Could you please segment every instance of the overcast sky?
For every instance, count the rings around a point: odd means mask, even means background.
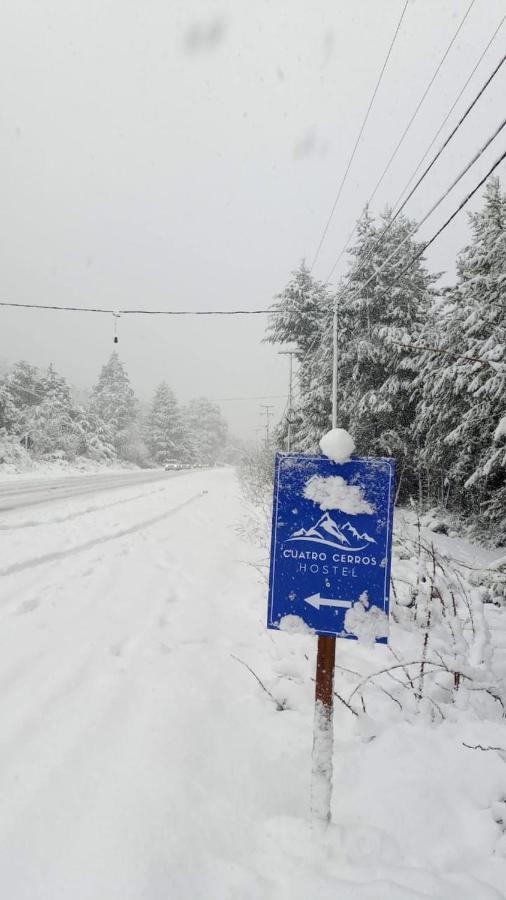
[[[405,0],[100,0],[3,0],[0,9],[0,195],[0,300],[125,308],[265,308],[303,257],[312,259]],[[287,393],[288,361],[261,342],[264,318],[180,318],[125,317],[120,320],[118,348],[139,398],[148,399],[158,382],[165,378],[182,401],[194,396],[247,398]],[[388,67],[314,274],[325,279],[468,5],[469,0],[410,0]],[[113,348],[110,316],[0,309],[0,359],[11,363],[22,357],[41,367],[52,362],[77,388],[90,387]],[[464,26],[374,202],[375,211],[395,200],[505,12],[506,0],[476,0]],[[504,117],[506,72],[502,70],[435,170],[409,204],[409,214],[420,218]],[[423,228],[421,237],[428,238],[506,145],[504,132]],[[462,214],[428,254],[432,268],[452,272],[455,253],[468,239],[467,215]],[[240,436],[258,437],[260,400],[223,401],[222,410]],[[506,49],[506,29],[504,25],[477,71],[444,132],[445,136]],[[271,400],[279,414],[285,402],[281,398]]]

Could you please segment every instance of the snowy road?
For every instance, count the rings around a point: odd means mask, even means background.
[[[222,897],[225,859],[250,820],[262,777],[260,756],[251,749],[262,745],[262,707],[251,675],[230,656],[240,654],[252,634],[263,635],[263,615],[253,570],[243,563],[245,546],[235,532],[239,512],[234,474],[224,470],[188,474],[100,494],[100,498],[63,500],[32,510],[13,511],[2,519],[0,658],[0,882],[3,896],[15,900],[86,898],[92,900]],[[280,801],[276,794],[267,803],[274,810]],[[276,716],[268,703],[263,715]]]
[[[162,480],[180,475],[180,472],[166,472],[162,469],[141,471],[136,470],[129,472],[69,476],[53,478],[41,477],[0,481],[0,515],[6,511],[84,495],[96,494],[102,491],[115,489]]]
[[[312,832],[308,817],[315,638],[265,631],[265,588],[255,568],[265,555],[237,530],[245,513],[233,471],[224,469],[194,472],[106,489],[5,512],[0,521],[0,881],[2,897],[12,900],[306,900],[312,896],[327,900],[500,900],[505,861],[491,855],[501,835],[490,808],[504,789],[504,765],[497,755],[463,749],[461,741],[497,743],[496,731],[471,721],[466,732],[401,722],[372,741],[363,741],[347,708],[336,708],[334,822],[325,836]],[[387,649],[362,650],[352,642],[339,642],[339,665],[353,669],[372,652],[374,665],[382,665]]]

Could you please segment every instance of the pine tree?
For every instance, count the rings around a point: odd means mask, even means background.
[[[42,379],[38,369],[24,361],[20,361],[14,365],[12,369],[2,380],[0,387],[0,425],[5,428],[8,432],[22,435],[25,430],[24,421],[27,411],[41,402],[44,396]]]
[[[182,415],[175,397],[166,382],[162,382],[156,389],[146,423],[146,442],[154,461],[161,465],[165,464],[169,459],[175,459],[181,462],[186,461],[190,452],[188,439]]]
[[[104,421],[89,407],[80,407],[78,419],[76,425],[79,437],[78,454],[93,460],[106,462],[114,460],[117,456],[114,444],[114,433],[112,427]]]
[[[320,350],[322,342],[322,333],[328,325],[332,299],[326,286],[313,278],[304,261],[293,273],[287,285],[271,306],[272,313],[267,327],[266,342],[290,346],[298,351],[299,366],[296,375],[299,400],[293,411],[292,442],[294,450],[314,450],[323,432],[330,428],[330,396],[327,390],[328,372],[322,371]],[[279,440],[283,440],[284,432],[283,427],[279,430]]]
[[[80,440],[78,421],[79,413],[72,400],[70,389],[63,377],[58,374],[51,364],[40,381],[42,401],[27,408],[23,416],[23,426],[29,439],[30,446],[37,455],[57,455],[67,459],[73,459],[78,452]]]
[[[384,213],[376,224],[367,209],[357,227],[357,241],[351,250],[352,262],[351,267],[338,292],[338,423],[353,434],[358,452],[364,454],[393,455],[398,461],[398,481],[405,490],[411,489],[415,479],[413,425],[417,399],[413,391],[417,368],[411,347],[421,333],[430,306],[434,277],[428,273],[421,257],[404,272],[420,247],[410,236],[414,224],[401,216],[392,222],[390,212]],[[326,386],[330,386],[330,371],[332,363],[332,330],[329,322],[324,332],[320,354],[327,373]],[[402,248],[394,254],[402,241]]]
[[[416,425],[422,448],[420,454],[422,461],[436,482],[443,485],[439,499],[449,497],[450,502],[492,526],[498,536],[506,537],[506,450],[502,433],[496,434],[498,423],[506,412],[506,306],[504,302],[506,279],[506,197],[501,194],[499,180],[493,177],[486,185],[483,208],[470,216],[473,239],[457,259],[457,286],[447,292],[444,305],[437,307],[419,343],[439,351],[433,354],[427,349],[419,359],[421,400]]]
[[[90,412],[111,430],[113,443],[116,451],[120,458],[124,458],[127,451],[129,429],[135,421],[137,412],[137,402],[128,377],[117,353],[113,352],[107,364],[103,366],[99,379],[92,392],[90,403]]]
[[[18,410],[12,393],[7,382],[4,379],[0,384],[0,428],[4,430],[8,433],[12,433],[17,419]]]
[[[206,465],[214,465],[223,455],[227,437],[227,425],[221,414],[219,407],[212,403],[206,398],[198,398],[190,402],[185,411],[186,424],[192,455],[192,461]]]

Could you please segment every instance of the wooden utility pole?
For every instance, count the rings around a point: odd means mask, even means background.
[[[289,365],[289,380],[288,403],[286,421],[287,419],[287,451],[291,453],[291,446],[292,442],[291,437],[291,430],[293,422],[292,418],[293,402],[293,357],[299,352],[296,350],[286,350],[282,351],[278,351],[279,355],[288,355],[290,360]]]
[[[264,411],[263,415],[265,415],[265,431],[266,439],[265,437],[266,446],[270,445],[269,444],[270,434],[270,420],[271,412],[274,407],[271,405],[261,405],[261,407]]]

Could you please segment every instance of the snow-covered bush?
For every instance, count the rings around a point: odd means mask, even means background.
[[[253,543],[264,548],[268,548],[271,524],[274,465],[275,450],[273,446],[269,445],[247,450],[243,452],[238,470],[241,487],[247,503],[244,522],[239,525],[241,533],[246,534]],[[268,561],[265,562],[265,571],[268,566]]]
[[[434,722],[443,721],[468,708],[477,718],[497,719],[505,716],[506,710],[506,692],[495,669],[493,649],[484,609],[487,592],[482,583],[473,583],[461,567],[437,550],[433,542],[424,538],[421,525],[418,519],[418,535],[413,537],[397,534],[395,541],[395,560],[390,613],[391,627],[388,651],[390,661],[364,674],[357,672],[352,689],[345,692],[338,691],[341,699],[356,716],[375,720],[380,726],[392,718],[409,718],[423,714]]]
[[[8,434],[4,428],[0,428],[0,472],[16,472],[28,470],[32,467],[31,457],[20,442],[19,437]]]

